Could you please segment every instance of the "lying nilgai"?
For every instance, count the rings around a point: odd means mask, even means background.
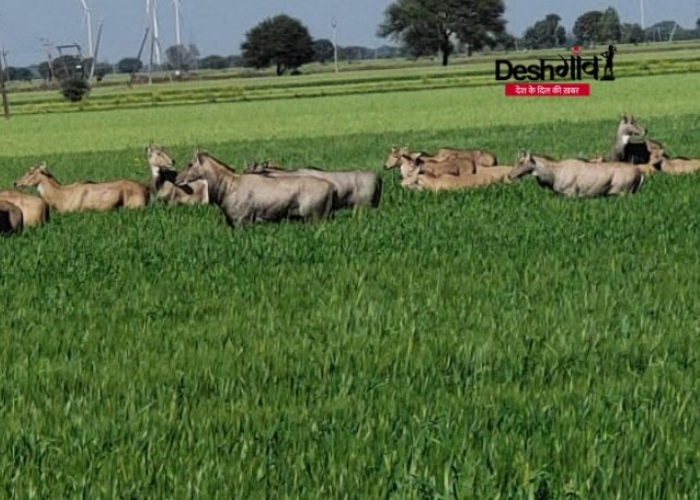
[[[292,170],[285,170],[278,167],[273,167],[266,162],[260,165],[255,163],[251,166],[247,166],[244,172],[262,174],[275,177],[294,176],[307,176],[325,180],[333,184],[335,191],[335,199],[334,210],[345,208],[360,207],[365,206],[375,208],[379,206],[382,193],[382,180],[376,173],[368,170],[346,170],[328,171],[312,167],[300,168]]]
[[[102,211],[120,208],[138,208],[147,205],[149,198],[148,188],[137,181],[129,180],[121,180],[99,183],[85,182],[62,186],[44,165],[32,166],[14,185],[19,188],[37,187],[40,195],[57,212],[62,213],[89,210]]]
[[[225,164],[204,152],[198,151],[185,169],[177,175],[176,183],[191,182],[198,179],[205,179],[208,184],[210,202],[219,206],[224,214],[229,225],[233,226],[259,222],[276,222],[286,219],[296,219],[316,221],[330,217],[334,206],[335,190],[333,185],[327,181],[307,176],[295,176],[275,177],[266,175],[238,174]]]
[[[521,152],[518,156],[514,167],[509,176],[510,179],[516,179],[528,174],[535,176],[540,186],[548,188],[559,194],[569,197],[586,197],[633,194],[637,192],[645,178],[640,168],[619,162],[611,163],[592,163],[574,159],[557,161],[545,156],[533,155],[529,152]]]
[[[650,161],[658,171],[670,174],[688,174],[700,171],[700,159],[678,158],[668,158],[664,156],[664,149],[660,149],[652,152],[651,159]]]
[[[6,235],[23,231],[23,214],[20,208],[12,203],[5,201],[0,201],[0,234]]]
[[[423,157],[425,161],[441,163],[447,161],[463,161],[481,167],[491,167],[498,165],[497,158],[491,153],[481,149],[466,149],[440,148],[434,156],[427,153],[418,151],[412,152],[407,147],[399,148],[393,145],[383,167],[389,169],[400,167],[402,156],[409,156],[412,158]]]
[[[192,205],[209,203],[208,188],[207,181],[203,179],[181,184],[176,183],[177,172],[174,168],[175,161],[160,147],[152,145],[145,148],[151,174],[149,186],[152,198],[165,200],[171,204],[187,204]]]
[[[508,182],[508,176],[513,168],[506,166],[501,166],[489,167],[480,169],[474,174],[458,176],[448,175],[436,176],[422,169],[423,165],[414,161],[411,163],[404,162],[403,172],[405,175],[402,182],[402,186],[409,189],[437,191],[450,190],[458,190],[482,187],[501,182]]]
[[[650,159],[651,151],[663,148],[659,142],[644,137],[648,131],[640,124],[636,120],[633,115],[623,115],[620,120],[616,129],[615,140],[613,144],[605,156],[603,161],[610,162],[622,162],[636,164],[648,164]]]
[[[23,219],[23,226],[28,227],[40,225],[48,222],[50,217],[50,212],[49,205],[40,197],[12,190],[2,190],[0,193],[0,201],[10,202],[18,207],[22,211]]]
[[[444,175],[458,176],[465,175],[471,175],[477,173],[478,166],[473,160],[467,159],[453,159],[442,161],[437,161],[429,157],[425,157],[422,153],[410,153],[404,148],[399,151],[398,157],[392,152],[391,162],[387,161],[384,166],[385,169],[399,168],[401,176],[404,179],[413,171],[414,165],[420,165],[422,173],[429,173],[436,177]]]

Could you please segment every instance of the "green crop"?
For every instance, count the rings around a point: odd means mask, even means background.
[[[0,241],[0,283],[3,300],[0,318],[0,495],[9,498],[438,498],[697,498],[700,494],[698,443],[700,326],[699,176],[652,176],[634,197],[568,201],[538,187],[532,178],[474,191],[433,194],[403,191],[394,172],[380,169],[392,143],[431,151],[443,146],[488,148],[509,165],[521,147],[558,157],[590,156],[609,147],[620,112],[630,112],[673,154],[700,158],[700,94],[693,74],[626,79],[594,84],[591,98],[507,99],[497,87],[443,90],[13,117],[0,123],[0,186],[7,187],[31,164],[43,160],[61,182],[149,177],[142,148],[152,139],[169,149],[182,166],[197,145],[240,168],[244,160],[272,158],[284,165],[374,169],[384,177],[384,195],[379,209],[341,212],[332,220],[314,224],[286,223],[231,230],[215,206],[169,207],[155,203],[142,210],[53,215],[49,224]]]

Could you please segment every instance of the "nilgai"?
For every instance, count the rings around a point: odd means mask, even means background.
[[[209,204],[207,181],[202,179],[177,185],[176,180],[178,173],[174,168],[174,160],[166,153],[162,147],[152,145],[145,148],[151,174],[150,185],[151,197],[164,200],[172,204],[186,204],[190,205],[201,204]]]
[[[412,152],[407,147],[399,148],[393,145],[383,167],[387,169],[400,167],[401,157],[405,155],[412,157],[417,157],[413,155],[420,155],[427,161],[442,162],[450,160],[465,160],[473,163],[480,167],[488,167],[497,166],[497,159],[493,153],[480,149],[465,149],[443,148],[439,149],[434,156],[427,153],[418,151]]]
[[[588,197],[633,194],[637,192],[645,178],[641,169],[635,166],[621,163],[591,163],[574,159],[557,161],[545,156],[533,155],[529,152],[521,152],[518,156],[514,167],[509,176],[510,179],[516,179],[531,173],[536,178],[539,185],[567,197]]]
[[[274,177],[263,174],[238,174],[225,164],[205,152],[198,151],[185,169],[177,175],[177,183],[183,183],[205,178],[208,184],[210,202],[220,207],[229,225],[236,226],[259,222],[276,222],[286,219],[297,219],[312,221],[329,218],[332,213],[335,191],[333,185],[327,181],[307,176]]]
[[[423,153],[409,153],[407,149],[403,148],[398,155],[392,150],[391,159],[385,162],[384,168],[387,169],[399,168],[402,179],[406,179],[406,173],[412,171],[414,165],[419,164],[423,172],[427,172],[435,176],[450,175],[455,176],[476,174],[477,169],[477,165],[472,159],[453,159],[442,161],[437,161],[431,158],[423,156]]]
[[[2,190],[0,193],[0,201],[10,202],[18,207],[22,211],[23,217],[23,226],[28,227],[37,226],[48,222],[50,218],[50,212],[49,205],[40,197],[12,190]]]
[[[324,170],[313,167],[300,168],[292,170],[284,170],[278,167],[272,167],[255,163],[244,170],[248,172],[262,174],[274,177],[295,176],[307,176],[325,180],[333,184],[335,191],[335,200],[334,210],[345,208],[362,207],[379,207],[382,191],[382,180],[376,173],[368,170]]]
[[[610,162],[622,162],[636,164],[648,164],[652,150],[661,149],[662,145],[658,142],[644,137],[648,131],[640,124],[636,120],[633,115],[623,115],[620,120],[616,129],[615,140],[613,144],[605,156],[603,161]]]
[[[411,164],[403,167],[405,175],[402,182],[402,186],[409,189],[437,191],[450,190],[458,190],[482,187],[501,182],[508,182],[508,176],[512,167],[504,166],[489,167],[480,169],[474,174],[458,176],[448,175],[436,176],[431,173],[422,170],[422,165],[415,162]]]
[[[23,229],[23,214],[20,208],[12,203],[5,201],[0,201],[0,234],[7,235],[14,233],[20,233]]]
[[[700,171],[700,159],[692,159],[680,157],[676,158],[668,158],[664,156],[664,149],[660,149],[652,152],[651,158],[651,162],[655,167],[659,171],[670,174],[688,174]]]
[[[120,180],[98,183],[86,182],[67,185],[61,185],[44,164],[31,167],[14,185],[19,188],[37,187],[40,195],[53,209],[60,213],[82,211],[86,210],[103,211],[121,208],[139,208],[147,205],[149,198],[148,188],[139,182],[131,180]]]

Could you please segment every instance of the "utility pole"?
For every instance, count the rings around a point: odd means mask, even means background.
[[[336,39],[336,34],[337,22],[335,18],[332,18],[331,24],[333,31],[333,39],[334,55],[334,59],[335,73],[339,73],[338,64],[338,55]]]
[[[644,29],[645,27],[645,19],[644,4],[644,0],[640,0],[640,6],[641,24],[641,28]]]
[[[5,58],[5,52],[3,48],[2,53],[2,57],[0,57],[0,92],[2,100],[4,115],[6,119],[10,118],[9,104],[7,96],[7,92],[5,84],[5,67],[3,61]]]

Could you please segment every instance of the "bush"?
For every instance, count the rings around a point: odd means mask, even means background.
[[[79,102],[90,92],[90,85],[86,80],[80,79],[66,79],[61,82],[61,93],[64,97],[66,99],[72,102]]]

